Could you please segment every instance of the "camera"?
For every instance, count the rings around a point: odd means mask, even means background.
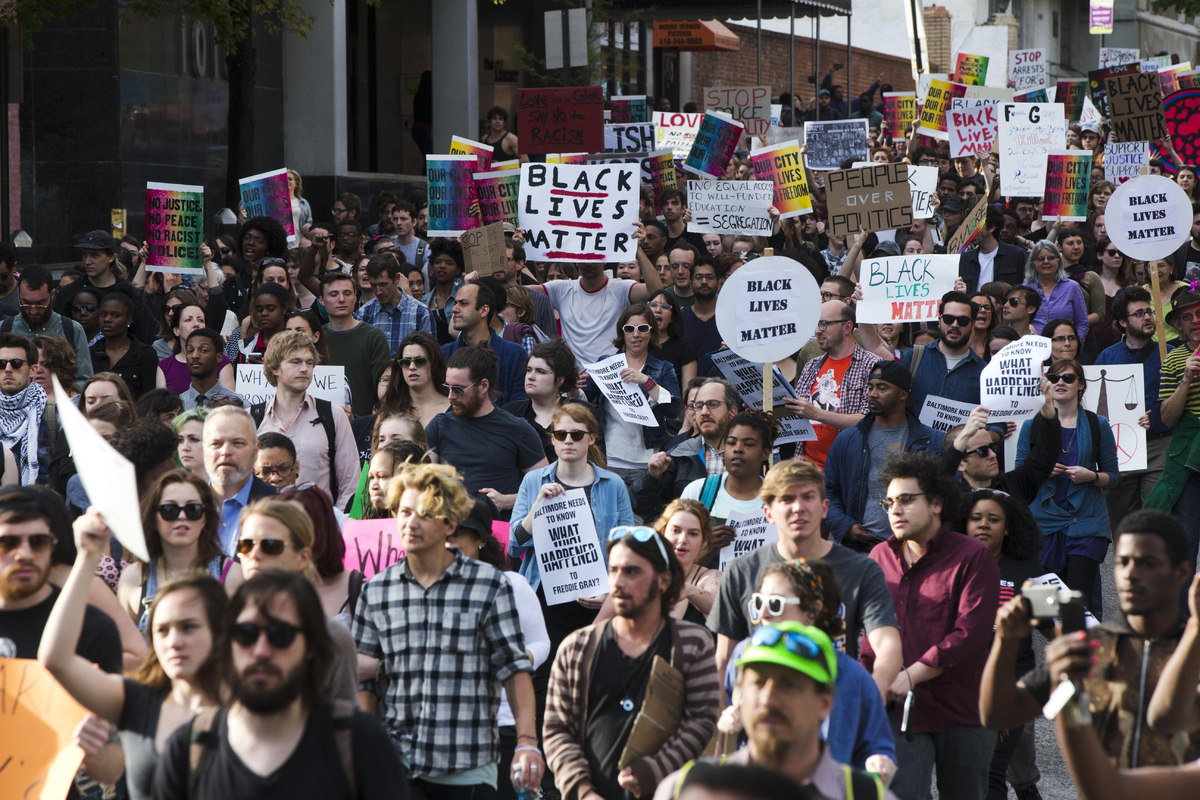
[[[1029,601],[1034,619],[1041,620],[1061,619],[1063,634],[1085,629],[1085,609],[1082,592],[1069,590],[1055,585],[1024,586],[1021,591],[1022,596]]]

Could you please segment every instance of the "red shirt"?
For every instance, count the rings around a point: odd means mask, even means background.
[[[840,413],[842,409],[841,395],[844,379],[853,357],[853,353],[842,359],[826,359],[810,387],[808,397],[814,406],[830,411]],[[814,421],[812,425],[817,436],[817,440],[804,443],[803,454],[823,471],[831,444],[840,432],[839,428]]]
[[[982,675],[990,647],[999,598],[1000,571],[990,550],[983,544],[944,525],[930,541],[926,554],[910,568],[901,555],[902,542],[894,536],[874,547],[869,556],[880,565],[891,592],[902,641],[904,666],[918,662],[946,670],[941,676],[917,685],[908,730],[913,733],[939,732],[962,727],[981,728],[978,706]],[[863,642],[863,662],[871,670],[874,656],[868,641]]]

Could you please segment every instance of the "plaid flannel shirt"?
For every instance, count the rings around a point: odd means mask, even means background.
[[[866,393],[869,375],[875,364],[882,360],[879,356],[867,350],[860,345],[856,345],[851,356],[851,361],[844,374],[839,395],[840,401],[839,414],[866,414],[869,410],[867,404]],[[805,365],[794,385],[798,397],[809,398],[821,367],[826,363],[827,356],[823,354],[819,357],[814,358]]]
[[[424,331],[436,337],[436,332],[433,314],[429,307],[402,291],[400,302],[393,309],[385,309],[376,297],[354,312],[354,318],[380,328],[387,336],[390,352],[395,356],[401,342],[407,335],[416,331]]]
[[[500,570],[456,553],[454,561],[428,589],[421,587],[404,559],[364,584],[354,615],[353,632],[358,651],[380,660],[386,686],[380,705],[383,722],[413,777],[446,775],[499,761],[497,717],[501,684],[519,671],[534,671],[527,655],[512,589]],[[359,688],[376,691],[373,680]]]

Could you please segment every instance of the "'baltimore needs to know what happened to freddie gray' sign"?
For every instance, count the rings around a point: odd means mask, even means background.
[[[533,541],[547,605],[557,605],[603,594],[607,591],[607,568],[588,501],[582,488],[575,488],[543,501],[533,508]]]
[[[980,383],[981,405],[989,409],[989,422],[1019,422],[1033,417],[1044,404],[1044,398],[1041,391],[1042,365],[1051,352],[1051,340],[1045,337],[1029,335],[1006,345],[985,366],[981,374]]]
[[[578,165],[527,163],[521,166],[519,225],[525,230],[525,250],[529,259],[539,261],[587,261],[620,262],[636,260],[637,243],[632,236],[639,209],[640,165],[618,164]]]
[[[584,364],[585,369],[625,422],[649,427],[658,427],[658,423],[654,415],[645,391],[639,385],[623,381],[620,376],[621,371],[628,367],[626,353],[618,353],[593,364]]]

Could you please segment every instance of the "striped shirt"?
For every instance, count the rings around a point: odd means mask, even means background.
[[[1193,354],[1186,346],[1180,346],[1169,352],[1162,366],[1159,393],[1159,401],[1166,401],[1180,384],[1183,378],[1187,359]],[[1195,381],[1189,387],[1185,409],[1200,417],[1200,381]]]

